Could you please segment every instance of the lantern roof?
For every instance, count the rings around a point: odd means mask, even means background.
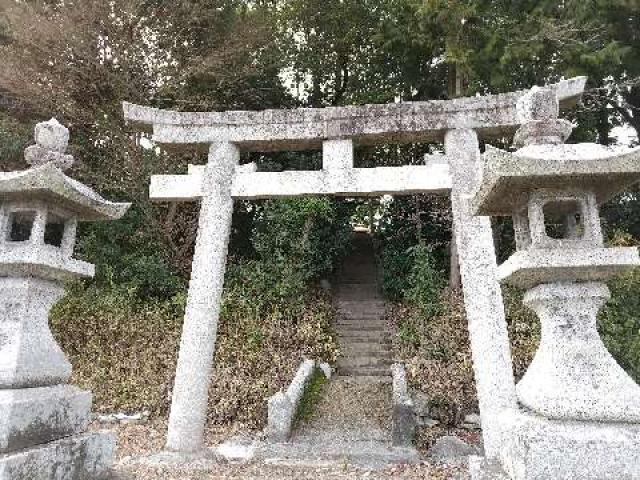
[[[52,162],[22,171],[0,172],[0,200],[14,200],[18,201],[31,200],[38,200],[54,203],[60,207],[74,213],[80,221],[113,220],[121,218],[130,207],[130,203],[116,203],[106,200],[89,187],[67,176]]]
[[[586,144],[540,145],[531,145],[514,152],[509,152],[488,146],[483,156],[483,177],[473,200],[473,210],[476,215],[508,216],[520,211],[525,207],[531,192],[540,189],[590,191],[595,193],[598,203],[605,202],[634,183],[640,181],[640,148],[619,150],[608,148],[601,145],[584,143]]]

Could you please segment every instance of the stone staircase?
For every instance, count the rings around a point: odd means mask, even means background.
[[[310,419],[296,426],[288,443],[262,443],[255,455],[266,463],[275,465],[312,466],[320,468],[356,466],[367,469],[385,468],[390,465],[420,462],[420,456],[414,448],[393,446],[391,433],[392,411],[390,332],[385,321],[385,304],[379,292],[375,259],[371,238],[368,234],[356,232],[353,240],[354,246],[353,253],[345,259],[334,288],[334,303],[339,313],[334,326],[339,336],[343,355],[338,361],[337,375],[326,385]]]
[[[344,260],[334,288],[334,301],[338,314],[334,327],[338,335],[343,355],[338,362],[338,375],[356,377],[389,377],[391,360],[389,330],[385,320],[385,303],[379,291],[377,269],[372,241],[369,234],[362,232],[355,232],[353,240],[353,252]]]

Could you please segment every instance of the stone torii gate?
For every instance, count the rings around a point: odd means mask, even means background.
[[[478,140],[518,135],[518,129],[542,124],[558,117],[558,106],[571,106],[582,93],[587,78],[579,77],[544,88],[511,93],[451,100],[312,109],[194,113],[167,111],[124,103],[125,118],[131,122],[152,127],[153,140],[162,144],[210,144],[206,166],[190,166],[187,175],[156,175],[151,179],[150,196],[155,201],[201,201],[198,231],[172,401],[166,448],[177,452],[195,452],[202,449],[209,382],[214,353],[234,199],[253,199],[310,195],[370,196],[451,191],[455,238],[459,255],[486,455],[489,459],[497,457],[501,434],[497,419],[500,412],[517,404],[503,300],[497,278],[497,267],[490,218],[473,215],[470,200],[480,180],[482,169]],[[434,159],[421,166],[353,168],[353,145],[418,142],[438,142],[444,140],[446,163]],[[323,169],[318,171],[257,172],[251,165],[239,166],[240,151],[278,151],[323,149]]]

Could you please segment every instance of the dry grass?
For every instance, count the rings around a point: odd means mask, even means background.
[[[427,450],[439,436],[452,434],[472,443],[480,442],[479,434],[458,428],[465,415],[478,410],[467,323],[462,295],[448,293],[442,296],[442,308],[439,314],[427,320],[417,307],[406,303],[392,305],[388,311],[388,320],[396,333],[393,340],[393,351],[395,359],[406,364],[410,386],[426,395],[431,416],[440,421],[441,425],[434,428],[419,428],[417,442],[419,449]],[[539,340],[539,323],[534,315],[522,306],[520,293],[511,289],[505,289],[504,296],[516,378],[520,378],[530,363],[537,348]]]
[[[183,317],[182,304],[173,305],[171,300],[141,301],[118,292],[90,289],[74,292],[56,306],[52,315],[52,328],[64,351],[68,353],[74,367],[72,382],[94,392],[94,410],[101,412],[134,412],[149,410],[157,418],[166,417],[169,408]],[[266,399],[288,383],[304,357],[335,361],[337,346],[330,327],[333,311],[328,298],[312,292],[289,309],[276,305],[259,313],[252,311],[253,303],[226,296],[219,326],[214,370],[212,374],[208,419],[212,425],[240,424],[252,428],[262,428],[266,419]]]

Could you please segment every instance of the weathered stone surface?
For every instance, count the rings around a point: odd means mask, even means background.
[[[510,284],[522,288],[529,288],[544,283],[568,282],[572,281],[587,282],[608,280],[615,275],[640,265],[640,259],[637,248],[629,247],[611,247],[607,248],[592,248],[534,249],[518,251],[498,267],[498,277],[501,282]]]
[[[258,172],[238,172],[233,179],[231,194],[233,198],[243,199],[283,198],[310,195],[375,196],[395,193],[400,191],[405,193],[446,192],[451,188],[448,165],[444,163],[427,166],[411,166],[343,169],[312,171]],[[188,175],[155,175],[151,177],[150,198],[156,201],[178,201],[193,200],[202,197],[202,167],[193,167]]]
[[[26,148],[24,154],[26,162],[30,165],[35,167],[49,163],[58,168],[63,170],[71,167],[74,161],[73,156],[64,154],[68,145],[69,137],[69,131],[55,119],[48,120],[50,121],[38,123],[35,128],[35,138],[36,144]]]
[[[69,140],[69,130],[54,118],[53,118],[48,121],[39,123],[35,126],[34,133],[34,137],[37,145],[46,150],[64,153],[67,148]]]
[[[496,281],[495,255],[489,218],[474,217],[469,199],[481,177],[482,164],[479,153],[478,135],[512,134],[523,122],[529,122],[530,138],[538,142],[545,137],[560,141],[564,138],[566,122],[556,121],[559,100],[577,96],[584,86],[584,79],[562,83],[540,92],[521,92],[491,97],[471,98],[442,102],[286,111],[203,113],[171,112],[125,104],[125,116],[130,120],[152,125],[155,140],[162,143],[218,143],[247,151],[287,150],[325,147],[325,170],[318,172],[242,172],[236,169],[217,178],[220,184],[230,184],[228,198],[259,198],[321,194],[344,195],[376,195],[401,192],[408,193],[435,190],[433,171],[450,165],[453,173],[452,197],[457,246],[460,253],[466,306],[474,356],[474,365],[488,458],[496,458],[501,440],[497,418],[502,409],[515,407],[516,400],[508,339],[500,289]],[[441,139],[444,135],[447,161],[430,162],[428,166],[385,169],[352,169],[352,144],[383,143]],[[210,192],[206,174],[194,166],[186,177],[166,176],[153,178],[151,196],[161,200],[207,199]],[[201,426],[195,429],[188,441],[179,439],[177,431],[187,429],[170,427],[170,444],[181,450],[200,448]],[[202,409],[198,407],[195,414],[176,414],[176,418],[188,417],[189,425],[204,424]],[[193,395],[191,389],[179,389],[184,397],[176,411],[187,408],[186,396],[195,397],[201,404],[202,394]],[[210,364],[208,359],[195,366],[208,375]],[[184,334],[182,348],[194,349],[195,337],[188,342]],[[178,367],[178,378],[186,377],[188,370]],[[273,404],[284,403],[283,395],[273,399]],[[227,162],[218,157],[221,173]],[[229,216],[225,213],[222,224],[226,230]],[[449,181],[449,176],[440,175],[438,179]],[[211,160],[205,171],[213,169]],[[212,336],[209,329],[202,336]],[[547,128],[552,123],[558,128]],[[547,122],[536,125],[530,122]],[[527,94],[530,98],[520,101]]]
[[[228,460],[222,455],[218,453],[216,448],[209,447],[190,452],[173,451],[165,450],[138,457],[128,458],[125,463],[128,465],[140,465],[157,469],[179,469],[183,472],[202,474],[215,471],[221,463],[227,463]]]
[[[253,458],[259,442],[250,436],[241,434],[240,435],[236,435],[226,440],[221,444],[217,446],[215,450],[217,454],[229,461],[234,462],[244,462],[249,461]]]
[[[430,458],[436,462],[451,465],[464,465],[468,463],[469,457],[480,453],[478,448],[467,443],[455,436],[444,436],[439,438],[429,451]]]
[[[21,242],[8,242],[0,246],[0,277],[35,277],[45,280],[64,282],[79,278],[92,278],[95,273],[94,265],[86,262],[65,256],[60,248],[44,244],[37,245]]]
[[[640,180],[640,148],[616,150],[593,144],[578,144],[576,145],[532,145],[512,153],[489,147],[483,157],[484,163],[482,182],[473,202],[473,210],[476,215],[504,215],[509,216],[525,207],[531,192],[543,189],[559,189],[591,191],[596,194],[598,204],[605,202],[624,188]]]
[[[329,380],[331,379],[333,372],[331,367],[328,363],[324,362],[323,362],[318,365],[318,367],[323,373],[326,379]]]
[[[107,201],[90,188],[67,176],[54,165],[47,164],[37,167],[22,171],[8,172],[0,172],[0,200],[4,201],[9,198],[14,199],[19,196],[31,200],[41,200],[49,204],[53,204],[65,209],[77,217],[78,221],[115,220],[121,218],[131,205],[127,203],[116,203]]]
[[[342,467],[352,465],[368,469],[384,468],[394,464],[415,463],[421,461],[418,452],[412,448],[392,446],[390,433],[391,391],[389,383],[349,376],[338,376],[326,385],[322,395],[314,406],[314,414],[306,421],[298,424],[288,442],[275,443],[271,442],[260,445],[256,452],[256,458],[270,464],[289,465],[307,465],[317,467]]]
[[[203,180],[204,193],[200,208],[199,223],[185,315],[169,422],[167,449],[187,452],[203,449],[204,426],[208,401],[208,390],[214,353],[229,238],[233,208],[233,201],[230,194],[231,180],[239,159],[239,151],[232,143],[212,144]]]
[[[391,366],[392,378],[392,444],[395,446],[403,446],[408,447],[412,446],[415,434],[416,422],[416,415],[414,411],[414,405],[408,391],[406,376],[404,365],[397,363]]]
[[[632,425],[621,423],[583,422],[550,420],[533,414],[515,411],[504,412],[501,418],[505,434],[501,457],[503,467],[513,480],[547,480],[552,479],[575,480],[640,480],[640,425]]]
[[[93,275],[93,265],[72,259],[78,221],[121,218],[130,205],[109,202],[84,185],[64,175],[59,169],[70,164],[72,157],[64,155],[68,140],[68,130],[54,120],[36,125],[36,144],[26,150],[26,160],[35,166],[27,171],[0,173],[0,480],[84,480],[104,475],[111,462],[115,443],[111,434],[82,434],[90,419],[91,393],[64,384],[71,376],[71,365],[55,340],[48,326],[48,315],[51,308],[64,294],[64,280]]]
[[[556,119],[551,120],[533,121],[521,126],[514,135],[513,146],[518,147],[526,145],[557,145],[561,144],[568,139],[573,129],[572,123],[566,120]]]
[[[95,480],[106,479],[110,474],[110,467],[115,447],[115,439],[111,434],[101,433],[88,434],[73,436],[18,452],[0,455],[0,480]]]
[[[581,283],[575,284],[559,283],[555,284],[544,284],[529,290],[525,295],[524,304],[536,312],[540,319],[542,330],[541,343],[529,368],[517,387],[518,400],[526,407],[548,418],[618,422],[640,422],[640,388],[613,359],[602,342],[596,328],[597,312],[610,296],[606,285],[599,283]]]
[[[471,480],[510,480],[500,465],[499,461],[487,461],[484,457],[476,456],[469,456],[469,471]]]
[[[268,399],[268,419],[265,431],[269,440],[275,442],[284,442],[289,438],[299,403],[304,393],[305,388],[313,373],[316,366],[314,360],[306,360],[302,362],[291,383],[285,392],[280,391]]]
[[[336,170],[352,169],[354,164],[354,160],[353,141],[346,139],[339,139],[335,140],[328,140],[323,142],[322,152],[323,170]]]
[[[266,431],[267,438],[271,441],[276,442],[282,442],[287,441],[290,435],[295,415],[295,407],[290,399],[285,392],[280,391],[268,399],[268,423]]]
[[[484,176],[475,195],[474,210],[477,214],[510,215],[514,218],[518,252],[500,267],[501,279],[528,289],[523,302],[539,316],[542,329],[540,346],[527,372],[516,388],[518,400],[525,409],[505,409],[498,417],[503,434],[500,450],[500,463],[512,480],[583,479],[640,479],[640,389],[615,361],[603,345],[596,328],[596,315],[610,294],[605,284],[596,282],[640,263],[637,249],[604,249],[597,206],[640,178],[640,150],[613,151],[594,144],[556,145],[564,136],[554,133],[559,124],[548,111],[545,119],[533,119],[519,130],[524,147],[514,154],[491,149],[487,150]],[[477,466],[474,478],[492,478],[489,467],[495,459],[490,457],[484,468]]]
[[[48,442],[82,432],[86,429],[89,420],[92,396],[90,392],[68,385],[11,390],[0,390],[0,454]]]
[[[66,170],[72,166],[74,162],[74,156],[47,150],[37,145],[33,145],[26,148],[24,152],[25,161],[29,164],[35,167],[47,164],[50,164],[62,170]]]
[[[0,388],[21,388],[54,385],[67,382],[71,374],[71,365],[50,332],[48,324],[48,314],[51,306],[63,296],[64,288],[61,284],[35,278],[23,278],[0,277]]]
[[[518,100],[516,104],[516,109],[521,123],[526,124],[539,121],[553,121],[559,116],[559,101],[556,92],[551,88],[533,86],[530,90],[523,94]]]
[[[464,294],[465,308],[468,320],[475,378],[483,427],[483,434],[486,453],[489,458],[497,458],[501,439],[501,433],[497,422],[500,411],[516,406],[515,381],[513,375],[510,349],[501,290],[497,280],[497,266],[490,219],[473,215],[470,203],[471,195],[481,178],[481,161],[477,136],[474,132],[467,130],[447,132],[445,144],[453,179],[452,203],[455,237],[458,250]]]
[[[151,125],[153,129],[153,140],[162,143],[189,144],[228,141],[236,143],[244,150],[256,151],[289,150],[319,148],[324,140],[335,138],[348,138],[359,144],[367,144],[440,141],[445,131],[452,129],[476,129],[482,137],[500,136],[513,133],[523,120],[516,107],[518,102],[528,91],[457,99],[445,101],[407,102],[389,104],[309,109],[192,113],[160,110],[127,103],[123,104],[125,118],[136,123]],[[562,102],[571,102],[581,95],[586,81],[586,77],[579,77],[546,87]]]

